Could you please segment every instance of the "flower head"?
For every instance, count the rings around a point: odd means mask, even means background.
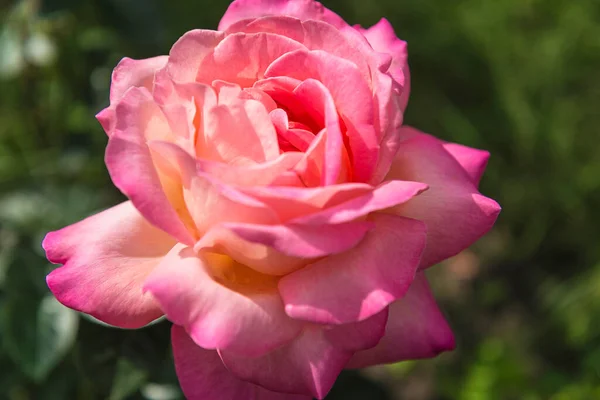
[[[176,368],[184,392],[189,399],[293,399],[324,398],[342,369],[433,356],[454,346],[453,335],[435,303],[422,270],[465,249],[491,228],[500,209],[496,202],[478,193],[477,187],[489,153],[442,141],[402,124],[410,86],[405,42],[399,40],[385,18],[369,29],[350,26],[338,16],[313,0],[236,0],[228,9],[217,30],[197,30],[186,33],[174,45],[168,55],[142,60],[123,59],[113,73],[109,106],[97,116],[109,136],[105,160],[113,182],[130,200],[47,236],[43,244],[50,261],[64,265],[48,275],[48,285],[60,302],[115,326],[138,328],[164,314],[174,324],[172,334]]]

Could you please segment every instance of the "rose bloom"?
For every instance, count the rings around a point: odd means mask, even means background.
[[[46,236],[43,245],[49,260],[62,265],[46,278],[52,293],[65,305],[121,328],[139,328],[164,315],[173,322],[172,341],[177,376],[188,400],[264,400],[324,398],[342,369],[430,357],[454,348],[454,338],[432,296],[423,270],[465,249],[491,228],[500,210],[496,202],[480,194],[477,187],[489,156],[487,152],[449,143],[402,124],[410,86],[405,42],[399,40],[385,18],[369,29],[350,26],[338,16],[313,0],[237,0],[230,5],[217,30],[194,30],[183,35],[166,56],[142,60],[123,59],[113,72],[109,107],[97,115],[107,134],[106,164],[114,183],[130,200]]]

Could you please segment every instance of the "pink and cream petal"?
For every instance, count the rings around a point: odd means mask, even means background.
[[[301,323],[290,319],[285,313],[281,299],[276,290],[277,278],[261,274],[236,262],[227,256],[214,253],[195,253],[193,249],[179,244],[174,247],[146,280],[144,288],[155,297],[169,320],[184,327],[196,344],[206,349],[228,349],[235,353],[257,356],[265,353],[288,342],[300,333]]]
[[[256,243],[271,247],[279,252],[292,257],[313,258],[322,257],[346,251],[358,244],[369,231],[373,229],[374,225],[371,221],[353,221],[345,223],[326,225],[303,225],[297,224],[275,225],[267,225],[232,223],[223,224],[228,229],[244,240],[252,243]]]
[[[117,121],[113,135],[109,138],[105,158],[108,170],[115,185],[131,200],[134,205],[149,222],[175,237],[181,242],[191,244],[195,242],[193,233],[189,231],[176,210],[180,205],[170,203],[169,195],[172,189],[168,186],[167,194],[154,164],[152,155],[147,145],[147,140],[172,140],[172,134],[167,120],[146,89],[131,88],[119,103],[116,109]]]
[[[168,60],[168,56],[159,56],[151,58],[138,60],[125,57],[119,63],[113,71],[112,75],[110,91],[110,100],[112,105],[119,101],[131,87],[143,87],[151,92],[153,87],[153,83],[156,72],[164,67]]]
[[[151,141],[149,145],[156,155],[155,159],[161,167],[162,174],[180,182],[185,206],[198,231],[202,234],[215,225],[226,222],[259,223],[273,224],[279,222],[277,216],[268,206],[228,185],[222,183],[213,177],[199,170],[195,161],[189,154],[179,147],[171,143],[159,141]]]
[[[284,393],[273,392],[251,383],[242,380],[226,369],[216,350],[203,349],[195,344],[182,327],[173,325],[171,333],[174,361],[179,382],[187,400],[235,400],[239,399],[248,400],[312,400],[310,396],[293,395]]]
[[[204,149],[198,152],[199,157],[236,165],[249,165],[275,160],[280,154],[277,139],[277,135],[272,123],[268,112],[263,103],[253,99],[245,99],[238,97],[230,97],[225,100],[220,96],[218,105],[205,111],[203,115],[204,119]]]
[[[374,214],[371,219],[375,226],[357,246],[343,253],[325,258],[307,266],[284,277],[279,281],[279,290],[286,306],[286,312],[290,317],[307,321],[326,324],[340,324],[361,321],[379,312],[406,293],[415,275],[426,240],[426,228],[422,222],[406,218],[382,214]]]
[[[217,79],[245,87],[250,87],[258,80],[262,79],[269,65],[285,54],[298,50],[307,50],[301,43],[280,35],[262,32],[253,34],[235,33],[227,36],[203,59],[195,80],[199,82],[210,84]]]
[[[401,299],[390,305],[385,335],[381,340],[378,345],[373,348],[355,353],[345,368],[361,368],[379,364],[399,362],[405,360],[435,357],[442,352],[454,350],[455,344],[454,336],[443,315],[440,311],[431,292],[424,273],[419,272],[406,295]]]
[[[245,193],[268,205],[271,209],[275,210],[282,221],[287,221],[334,207],[362,196],[367,196],[375,189],[369,185],[361,183],[344,183],[342,184],[332,185],[321,187],[276,187],[272,186],[239,188]]]
[[[185,33],[172,47],[169,54],[169,59],[166,67],[169,76],[176,82],[195,82],[199,73],[201,64],[204,62],[205,58],[213,52],[215,47],[226,37],[225,33],[211,30],[196,29]]]
[[[303,257],[291,256],[278,251],[272,247],[259,243],[246,241],[224,226],[215,226],[208,231],[194,246],[195,251],[211,251],[226,254],[238,262],[251,268],[260,273],[269,275],[282,276],[300,268],[308,263],[310,259]]]
[[[245,191],[241,188],[259,187],[272,185],[285,174],[288,173],[301,161],[303,154],[299,152],[287,152],[280,155],[275,159],[264,163],[246,166],[239,166],[204,160],[197,160],[197,165],[200,171],[213,177],[224,184],[234,185],[241,191]],[[288,182],[288,186],[303,186],[297,176],[292,183]]]
[[[427,246],[421,262],[421,267],[426,268],[458,253],[468,247],[491,229],[500,211],[499,205],[493,200],[479,193],[471,177],[452,154],[445,149],[442,141],[409,127],[403,127],[404,134],[409,138],[402,143],[391,170],[386,179],[401,179],[425,182],[430,189],[406,203],[393,208],[393,213],[423,221],[427,226]]]
[[[339,16],[325,7],[320,3],[313,0],[237,0],[232,2],[218,25],[219,30],[225,30],[237,22],[246,19],[254,19],[265,16],[288,16],[304,20],[322,20],[340,29],[348,26],[346,22]]]
[[[337,224],[352,221],[368,215],[372,212],[381,210],[404,203],[423,192],[427,189],[427,185],[419,182],[401,181],[387,181],[376,188],[364,195],[356,197],[338,205],[329,207],[319,212],[302,216],[294,219],[288,222],[295,224],[322,225]]]
[[[326,330],[317,326],[306,326],[301,335],[289,343],[261,357],[252,358],[243,356],[230,351],[224,350],[219,351],[221,358],[228,369],[237,376],[246,381],[254,383],[268,389],[315,397],[322,400],[327,394],[352,353],[339,348],[332,344],[326,336]]]
[[[47,278],[49,288],[60,302],[69,307],[91,315],[106,323],[124,328],[139,328],[164,314],[150,294],[144,294],[142,290],[143,283],[146,278],[175,244],[175,240],[165,233],[153,227],[144,219],[130,202],[126,202],[60,230],[47,234],[42,245],[46,252],[47,257],[51,262],[64,265],[51,272]]]
[[[159,56],[154,58],[135,60],[127,57],[122,59],[113,71],[112,75],[110,93],[110,105],[95,116],[101,124],[108,136],[112,135],[116,122],[115,106],[118,102],[131,87],[141,87],[145,88],[149,91],[153,91],[153,83],[156,73],[165,66],[168,59],[168,56]]]

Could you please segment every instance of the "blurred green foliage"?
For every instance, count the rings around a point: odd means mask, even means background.
[[[399,36],[408,41],[413,85],[406,122],[442,138],[489,150],[493,154],[481,190],[501,203],[504,209],[494,230],[470,250],[430,271],[435,290],[457,336],[458,350],[433,360],[409,362],[342,375],[329,398],[334,399],[584,400],[600,398],[600,138],[600,3],[596,0],[372,0],[333,0],[324,2],[350,22],[369,26],[385,15],[393,24]],[[122,200],[111,184],[102,160],[106,137],[93,116],[107,104],[111,70],[122,56],[138,58],[164,54],[180,35],[192,28],[215,28],[228,2],[133,0],[22,0],[0,6],[0,395],[9,400],[124,399],[168,400],[181,398],[170,357],[168,325],[165,321],[135,332],[108,328],[63,307],[51,298],[43,280],[50,268],[39,245],[44,234]]]

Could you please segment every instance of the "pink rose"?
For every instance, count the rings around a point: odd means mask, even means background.
[[[500,210],[498,203],[478,193],[477,187],[489,153],[442,141],[401,124],[410,89],[406,47],[385,19],[369,29],[348,26],[340,17],[313,0],[237,0],[230,6],[216,31],[197,30],[186,33],[172,48],[169,55],[145,60],[123,59],[113,73],[109,107],[97,116],[109,136],[105,160],[113,182],[130,200],[47,236],[43,244],[50,261],[64,265],[47,276],[48,285],[61,303],[116,326],[138,329],[164,314],[173,324],[172,336],[176,370],[188,400],[324,398],[341,370],[408,359],[430,357],[454,347],[454,337],[435,303],[422,270],[465,249],[491,228]]]

